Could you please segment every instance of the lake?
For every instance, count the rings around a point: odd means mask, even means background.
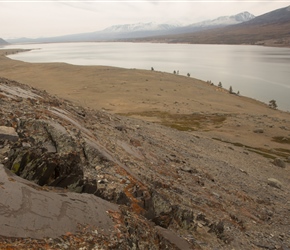
[[[210,80],[216,85],[221,82],[224,88],[228,89],[231,85],[234,92],[239,91],[241,95],[247,96],[268,103],[273,99],[277,101],[278,108],[286,111],[290,111],[290,48],[278,48],[257,46],[241,45],[209,45],[175,44],[135,43],[62,43],[58,44],[45,44],[11,45],[3,47],[6,48],[31,48],[36,49],[29,52],[16,54],[9,56],[10,58],[28,62],[64,62],[77,65],[101,65],[152,70],[151,67],[158,71],[173,73],[174,69],[182,75],[186,75],[190,73],[191,77],[197,78],[205,81]]]

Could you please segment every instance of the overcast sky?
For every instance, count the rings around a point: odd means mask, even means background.
[[[249,1],[245,0],[233,1],[219,1],[215,0],[209,1],[197,1],[190,0],[186,1],[176,0],[160,1],[156,0],[152,1],[141,1],[125,0],[114,1],[82,0],[68,1],[54,0],[50,1],[46,0],[34,0],[30,1],[20,0],[0,0],[0,37],[5,39],[23,37],[33,38],[51,36],[98,31],[115,24],[126,24],[142,22],[172,23],[177,22],[184,24],[188,24],[215,18],[222,16],[237,14],[244,11],[248,11],[257,16],[276,9],[285,7],[290,5],[290,1]]]

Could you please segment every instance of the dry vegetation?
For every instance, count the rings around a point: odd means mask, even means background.
[[[184,131],[195,130],[202,131],[213,137],[221,137],[227,141],[239,142],[245,145],[260,147],[266,145],[270,148],[277,148],[280,143],[271,139],[275,137],[288,137],[287,130],[281,129],[286,126],[289,119],[289,114],[278,110],[271,109],[265,104],[243,96],[231,95],[228,91],[197,79],[163,72],[131,69],[127,69],[99,66],[78,66],[61,63],[27,63],[9,59],[5,57],[5,53],[15,53],[19,50],[1,51],[0,61],[1,65],[0,75],[30,85],[74,102],[83,106],[99,110],[103,109],[107,111],[155,122]],[[263,136],[252,131],[260,127],[264,130]],[[289,145],[284,143],[285,148]]]

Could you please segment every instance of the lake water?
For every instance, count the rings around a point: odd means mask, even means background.
[[[151,69],[151,67],[158,71],[173,73],[174,70],[179,70],[180,75],[187,75],[189,72],[191,76],[205,81],[210,80],[216,85],[221,82],[224,88],[228,89],[231,85],[234,92],[239,91],[241,95],[244,95],[267,103],[274,98],[277,102],[278,108],[286,111],[290,111],[290,48],[278,48],[257,46],[237,45],[208,45],[174,44],[134,43],[69,43],[65,44],[44,44],[16,45],[5,46],[5,48],[32,48],[37,49],[28,52],[11,55],[10,58],[29,62],[64,62],[79,65],[101,65],[121,67],[126,68]]]

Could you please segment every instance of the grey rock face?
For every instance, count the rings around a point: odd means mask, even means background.
[[[107,213],[108,210],[119,211],[117,206],[93,195],[72,193],[68,192],[49,192],[45,189],[41,189],[40,187],[13,174],[2,165],[0,163],[0,181],[2,189],[0,195],[1,218],[0,235],[12,237],[22,237],[43,238],[43,236],[50,237],[57,237],[69,232],[77,232],[79,224],[84,225],[89,225],[93,228],[101,228],[105,231],[109,232],[112,228],[114,223]]]

